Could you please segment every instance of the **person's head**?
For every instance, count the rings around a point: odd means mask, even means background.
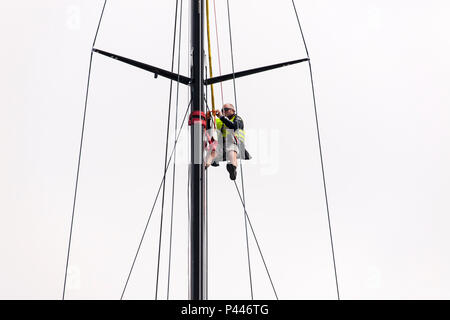
[[[232,104],[226,103],[228,104],[224,104],[222,108],[222,112],[225,116],[229,118],[233,116],[235,113],[235,108]]]

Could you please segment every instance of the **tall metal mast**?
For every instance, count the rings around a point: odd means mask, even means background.
[[[203,48],[204,36],[203,24],[204,0],[191,0],[191,80],[190,86],[191,92],[191,115],[196,116],[198,121],[193,121],[191,128],[191,150],[190,187],[191,191],[190,202],[190,260],[189,299],[194,300],[207,300],[207,270],[206,247],[206,216],[205,177],[205,170],[203,158],[203,124],[201,119],[202,115],[205,111],[204,100],[204,62],[203,58],[204,54]]]

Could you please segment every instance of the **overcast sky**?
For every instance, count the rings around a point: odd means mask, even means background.
[[[450,214],[450,105],[449,82],[450,69],[449,4],[445,0],[417,1],[297,0],[297,6],[309,48],[314,74],[341,299],[450,299]],[[90,52],[103,0],[18,0],[0,2],[1,47],[0,101],[0,299],[61,299]],[[102,56],[94,55],[90,93],[66,299],[119,299],[162,176],[170,81]],[[248,149],[254,158],[244,164],[247,209],[280,299],[337,299],[308,67],[302,64],[236,80],[238,111],[246,125]],[[209,299],[250,299],[243,209],[223,164],[209,171]],[[235,71],[306,57],[291,1],[230,0]],[[95,47],[170,70],[175,1],[109,0]],[[172,263],[170,299],[186,299],[188,292],[187,264],[188,250],[187,174],[189,154],[188,127],[182,131],[177,154]],[[154,299],[161,205],[159,200],[124,298],[129,299]],[[250,238],[251,262],[255,299],[275,299],[254,240]],[[232,72],[225,0],[216,0],[222,73]],[[159,297],[166,298],[172,170],[169,174],[166,197]],[[184,0],[181,54],[181,73],[188,76],[188,0]],[[178,120],[182,117],[189,101],[188,90],[180,86]],[[224,83],[224,102],[234,102],[232,83]],[[218,76],[217,45],[213,38],[213,71]],[[217,103],[222,103],[219,85],[215,87]],[[173,106],[171,128],[175,127]]]

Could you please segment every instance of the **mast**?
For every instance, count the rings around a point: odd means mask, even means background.
[[[203,128],[202,115],[205,111],[204,100],[204,87],[203,32],[204,34],[203,25],[204,0],[191,0],[191,81],[190,85],[192,102],[191,105],[191,116],[193,120],[191,128],[191,153],[190,188],[191,192],[190,201],[190,222],[189,231],[190,237],[189,262],[190,266],[189,285],[189,300],[207,300],[207,270],[206,247],[206,219],[205,170],[203,156]]]

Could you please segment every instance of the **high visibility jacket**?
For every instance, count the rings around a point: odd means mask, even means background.
[[[240,143],[245,144],[245,137],[244,124],[242,119],[238,115],[234,115],[231,119],[229,119],[223,116],[219,119],[216,119],[216,128],[220,131],[221,131],[223,137],[226,138],[228,134],[232,133],[237,139]]]
[[[239,143],[240,147],[239,146],[240,151],[238,156],[244,160],[248,160],[252,158],[248,151],[245,148],[245,137],[244,124],[242,119],[238,115],[234,115],[231,120],[223,116],[220,118],[216,118],[216,129],[221,132],[224,144],[229,134],[233,134],[237,139]],[[225,161],[226,157],[226,148],[223,149],[223,154],[220,161]],[[207,123],[207,129],[212,128],[212,118]]]

